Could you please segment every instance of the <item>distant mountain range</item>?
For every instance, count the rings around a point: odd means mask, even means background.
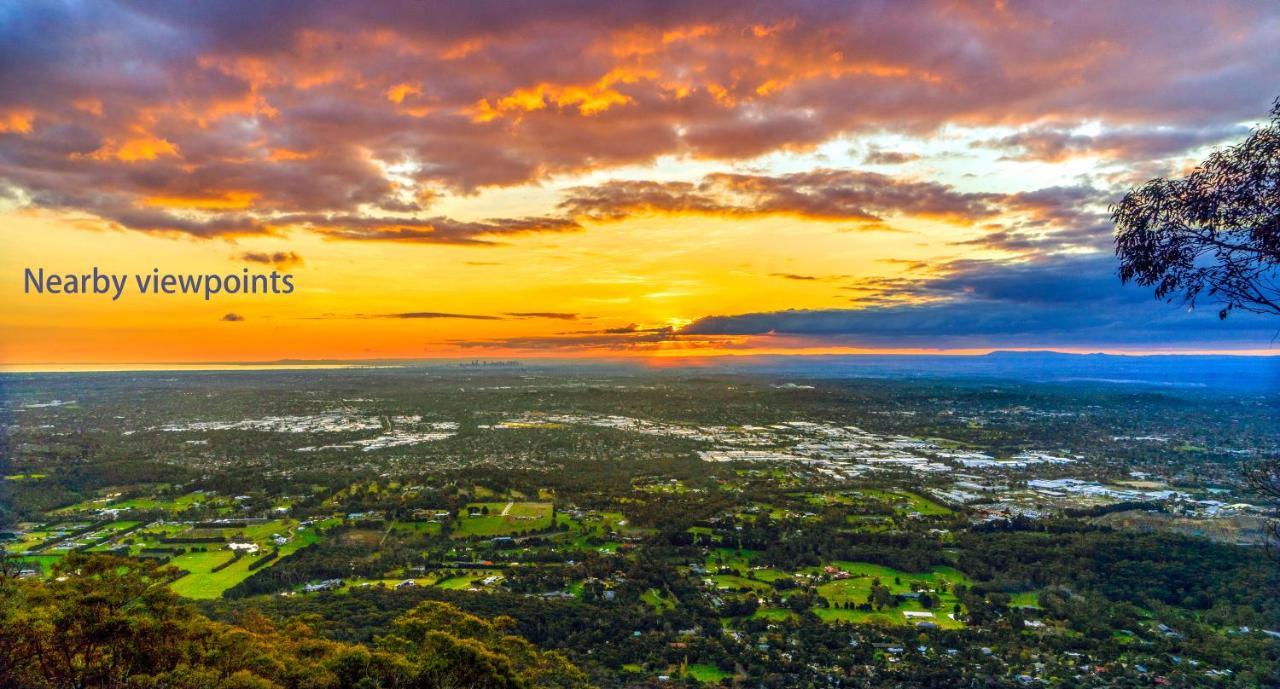
[[[471,372],[524,370],[530,372],[568,369],[661,372],[683,374],[693,372],[750,374],[810,378],[853,378],[982,380],[986,379],[1052,383],[1109,384],[1210,391],[1280,393],[1280,356],[1075,354],[1050,351],[997,351],[982,355],[757,355],[663,359],[658,367],[653,360],[624,358],[614,359],[535,358],[524,360],[484,361],[449,359],[292,360],[166,364],[59,366],[43,371],[49,373],[108,372],[282,371],[292,369],[402,368],[444,368]],[[0,375],[39,374],[43,369],[34,366],[6,372],[0,367]]]
[[[1134,384],[1161,387],[1213,389],[1239,391],[1280,392],[1280,356],[1164,355],[1133,356],[1102,354],[1074,354],[1049,351],[998,351],[983,355],[968,356],[946,355],[861,355],[745,357],[721,360],[716,369],[721,370],[815,377],[883,378],[993,378],[1048,382],[1064,382]]]

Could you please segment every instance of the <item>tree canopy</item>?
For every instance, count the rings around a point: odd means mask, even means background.
[[[1280,316],[1280,144],[1280,98],[1273,107],[1269,124],[1254,130],[1244,141],[1216,152],[1183,179],[1155,179],[1129,191],[1112,209],[1121,280],[1154,288],[1155,297],[1171,301],[1180,299],[1190,306],[1207,297],[1220,306],[1219,315],[1223,319],[1234,309]]]
[[[510,618],[483,619],[443,602],[425,602],[396,619],[389,633],[368,646],[325,640],[303,623],[278,624],[250,611],[235,626],[210,620],[179,599],[166,585],[172,572],[150,563],[116,557],[71,555],[56,567],[51,579],[19,578],[0,571],[0,686],[27,689],[155,688],[192,689],[198,688],[271,689],[302,687],[317,689],[401,689],[463,687],[502,689],[546,688],[569,689],[587,686],[586,676],[558,653],[541,651],[511,632]]]

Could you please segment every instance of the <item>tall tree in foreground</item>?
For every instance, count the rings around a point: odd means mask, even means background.
[[[1280,99],[1276,99],[1269,124],[1254,130],[1243,142],[1216,152],[1183,179],[1155,179],[1129,191],[1112,209],[1121,280],[1155,288],[1155,297],[1169,301],[1181,300],[1191,307],[1202,300],[1215,302],[1223,319],[1234,309],[1280,316],[1280,157]]]
[[[1154,288],[1155,297],[1195,306],[1198,300],[1209,300],[1219,307],[1219,317],[1225,319],[1233,309],[1280,316],[1280,97],[1273,104],[1269,124],[1254,130],[1244,141],[1215,153],[1183,179],[1155,179],[1129,191],[1112,210],[1121,281]],[[1280,457],[1262,461],[1248,476],[1259,493],[1280,502]],[[1280,519],[1269,524],[1269,546],[1280,541]]]

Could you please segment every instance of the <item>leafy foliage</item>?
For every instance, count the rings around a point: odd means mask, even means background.
[[[1115,250],[1121,261],[1120,279],[1155,288],[1155,297],[1170,300],[1180,298],[1190,306],[1205,295],[1223,304],[1219,314],[1224,319],[1232,309],[1280,315],[1280,284],[1276,284],[1280,261],[1280,98],[1272,109],[1270,124],[1252,132],[1243,142],[1215,153],[1184,179],[1155,179],[1130,191],[1111,211],[1117,229]]]
[[[185,604],[165,586],[172,572],[154,565],[114,556],[68,556],[49,581],[0,575],[0,686],[37,689],[114,687],[147,688],[227,687],[258,689],[297,687],[342,689],[482,687],[516,689],[539,687],[573,688],[586,686],[585,675],[557,653],[540,651],[523,638],[509,634],[510,618],[488,621],[443,602],[426,602],[397,619],[388,635],[367,646],[322,639],[300,621],[279,626],[251,610],[235,625],[212,621]]]

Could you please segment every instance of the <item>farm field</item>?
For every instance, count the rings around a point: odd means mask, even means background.
[[[210,550],[202,552],[190,552],[174,557],[169,563],[190,572],[171,583],[170,588],[183,597],[199,599],[210,599],[220,597],[223,592],[247,578],[253,571],[248,568],[254,561],[270,552],[275,545],[269,541],[273,533],[287,534],[294,525],[293,521],[273,520],[257,524],[249,525],[241,529],[227,529],[240,539],[249,539],[259,546],[258,554],[247,554],[232,562],[234,554],[220,544],[209,544]],[[318,540],[318,535],[313,527],[294,530],[291,539],[279,548],[279,556],[263,567],[273,567],[281,559]],[[215,571],[221,564],[225,566]]]
[[[952,510],[933,501],[911,492],[899,490],[887,490],[861,489],[859,492],[867,496],[886,501],[896,505],[899,509],[917,513],[924,516],[943,516],[952,514]]]
[[[540,502],[485,502],[471,504],[459,515],[457,526],[453,532],[454,537],[479,536],[503,536],[544,529],[552,524],[552,503]],[[487,510],[487,513],[467,514],[472,508],[479,510]]]

